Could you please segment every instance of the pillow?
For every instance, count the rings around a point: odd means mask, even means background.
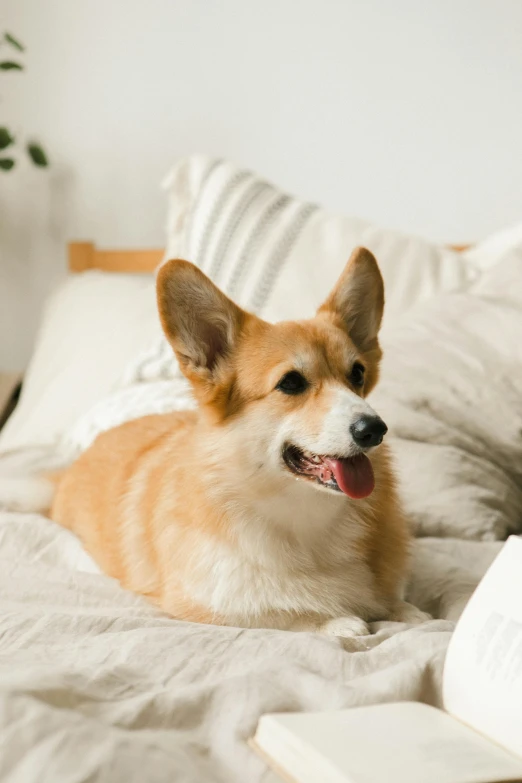
[[[357,218],[332,215],[317,206],[292,197],[248,171],[226,161],[202,156],[191,156],[180,160],[163,183],[170,199],[167,229],[167,256],[182,256],[195,263],[240,304],[269,318],[301,318],[311,315],[330,290],[355,246],[363,244],[374,252],[380,263],[387,289],[387,317],[392,318],[417,301],[440,291],[462,288],[475,276],[473,265],[461,254],[425,240],[378,227]]]
[[[164,182],[169,199],[166,257],[181,257],[195,263],[226,293],[241,305],[270,321],[305,318],[312,315],[333,286],[355,246],[364,244],[376,254],[385,280],[387,301],[385,323],[392,322],[408,308],[440,291],[462,289],[476,278],[476,266],[463,255],[422,239],[381,228],[359,219],[333,215],[313,204],[294,198],[252,173],[224,160],[200,156],[188,156],[176,164]],[[163,339],[136,364],[135,377],[178,377],[176,362]]]
[[[117,387],[130,360],[161,335],[157,314],[153,277],[88,271],[70,276],[47,303],[32,359],[25,377],[20,401],[0,434],[0,452],[28,446],[51,444],[85,411]]]
[[[503,261],[482,277],[472,292],[441,295],[411,312],[398,326],[384,333],[382,341],[384,352],[381,381],[370,400],[389,426],[404,500],[416,533],[422,536],[447,536],[472,539],[502,539],[522,529],[522,242],[517,252],[511,251]]]
[[[487,270],[493,266],[502,258],[506,257],[511,251],[517,253],[522,245],[522,223],[518,223],[508,228],[498,231],[481,241],[474,244],[468,249],[463,254],[472,265],[479,270]]]

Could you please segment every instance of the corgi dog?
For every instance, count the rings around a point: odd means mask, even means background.
[[[347,638],[369,633],[367,622],[387,619],[408,622],[422,622],[427,616],[401,599],[407,573],[410,536],[397,494],[387,448],[381,444],[388,428],[365,399],[377,382],[381,353],[378,336],[384,305],[383,281],[375,258],[366,248],[355,249],[334,289],[311,320],[270,324],[236,306],[195,266],[183,260],[169,260],[158,270],[157,295],[161,324],[197,400],[197,410],[141,417],[101,434],[60,479],[51,511],[52,519],[76,533],[102,569],[127,588],[145,596],[174,618],[202,623],[318,632]]]

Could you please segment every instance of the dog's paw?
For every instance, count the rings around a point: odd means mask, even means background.
[[[427,613],[422,611],[413,605],[405,601],[399,601],[397,603],[387,619],[394,622],[398,622],[410,624],[420,624],[432,620],[432,616]]]
[[[350,615],[332,619],[327,621],[320,627],[319,632],[325,635],[345,638],[350,638],[369,635],[370,630],[366,622],[354,615]]]

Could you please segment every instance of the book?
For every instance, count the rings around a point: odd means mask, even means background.
[[[457,624],[449,644],[443,672],[443,709],[412,702],[389,703],[321,713],[283,713],[262,716],[251,744],[282,779],[296,783],[494,783],[522,780],[522,538],[512,536],[507,541],[476,589]]]

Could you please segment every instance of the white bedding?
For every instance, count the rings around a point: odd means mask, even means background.
[[[391,623],[376,624],[372,637],[345,645],[316,635],[193,625],[172,620],[101,574],[73,536],[38,514],[0,512],[0,778],[15,783],[50,783],[171,781],[193,783],[267,783],[270,774],[245,744],[263,711],[324,709],[406,698],[440,704],[441,668],[453,625],[469,594],[503,544],[485,539],[522,525],[519,496],[522,479],[522,371],[522,253],[511,258],[481,285],[484,301],[472,302],[465,297],[450,298],[447,312],[438,302],[427,308],[415,328],[425,353],[431,342],[426,326],[430,311],[440,325],[434,357],[453,373],[436,384],[428,362],[422,363],[423,388],[413,389],[416,364],[410,355],[412,331],[404,337],[405,355],[397,359],[398,384],[381,387],[391,402],[392,431],[407,454],[420,435],[439,455],[458,454],[455,464],[467,482],[451,488],[452,472],[446,477],[436,456],[426,464],[449,484],[430,494],[427,472],[423,476],[423,490],[406,497],[411,512],[421,516],[421,533],[434,527],[439,535],[461,535],[462,539],[426,537],[415,542],[410,600],[437,618],[417,628]],[[95,432],[115,422],[114,416],[139,414],[163,405],[173,379],[162,385],[136,384],[126,391],[125,412],[114,399],[79,423],[70,434],[67,447],[84,447]],[[8,496],[10,481],[60,460],[60,453],[43,451],[0,456],[0,509]],[[448,365],[443,340],[457,355],[460,330],[464,336],[466,353],[460,361]],[[501,516],[513,505],[510,519],[486,514],[493,504]],[[457,400],[474,411],[461,418],[455,406]],[[415,414],[416,432],[409,432],[408,405]],[[491,389],[498,396],[500,416],[496,417]],[[484,353],[473,336],[486,336]],[[480,462],[483,472],[471,475],[471,465]],[[412,466],[413,480],[418,479],[420,461]],[[479,483],[493,477],[499,484],[483,486]],[[428,399],[433,389],[440,397]],[[505,484],[505,494],[494,488]],[[432,515],[435,498],[437,518]]]
[[[415,544],[412,599],[442,618],[414,628],[392,623],[376,624],[374,636],[343,649],[340,642],[308,634],[212,627],[173,621],[99,572],[72,536],[40,515],[2,512],[0,522],[0,778],[15,783],[101,781],[128,783],[150,781],[256,783],[268,780],[266,769],[245,744],[264,711],[335,708],[396,699],[413,699],[439,704],[442,663],[453,625],[451,620],[502,544],[425,538]]]

